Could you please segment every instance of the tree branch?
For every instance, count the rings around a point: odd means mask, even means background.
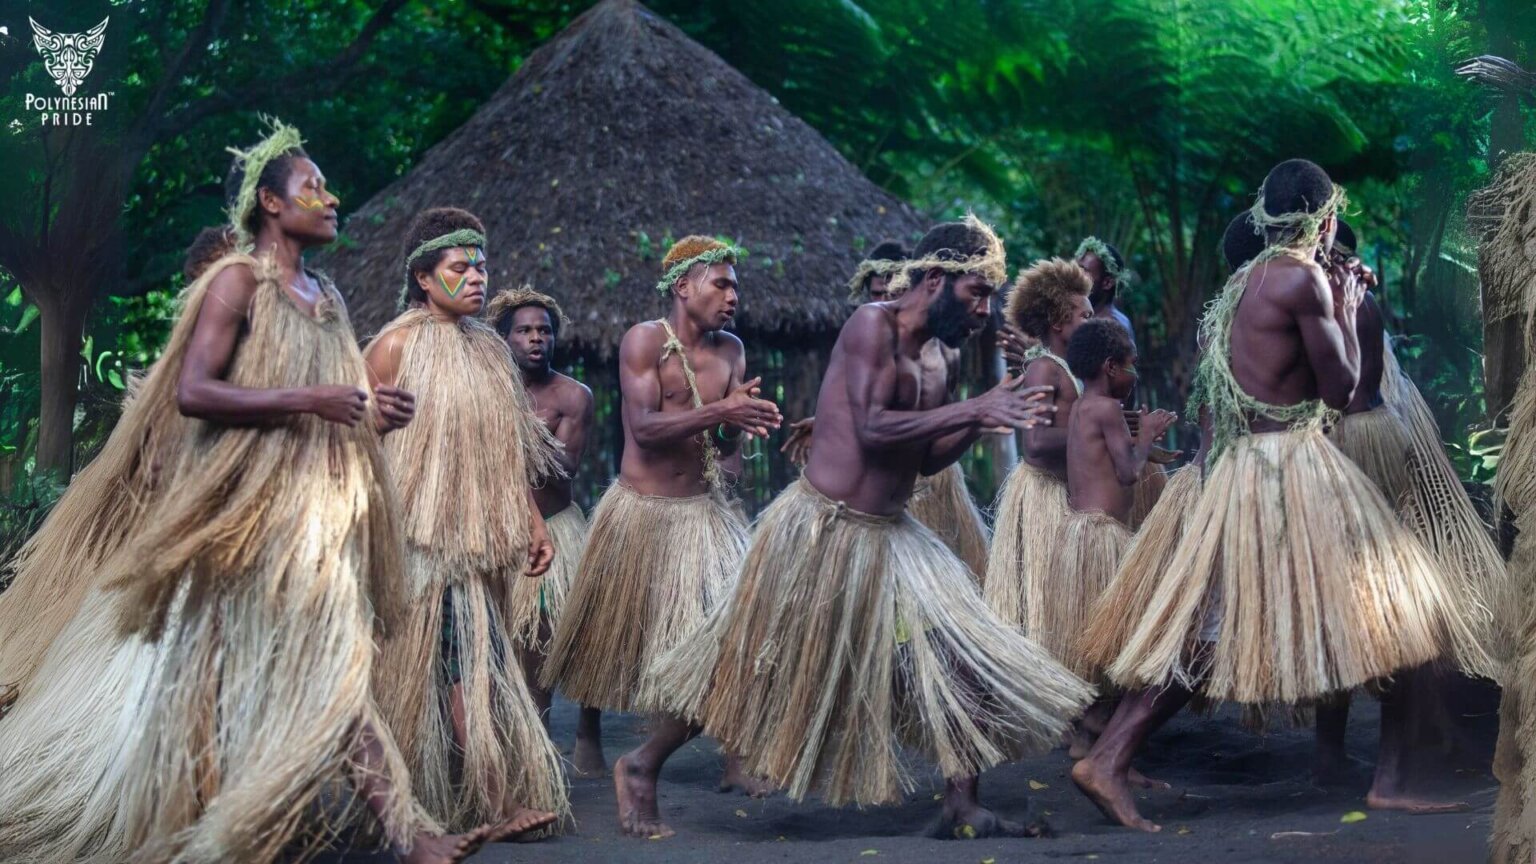
[[[168,64],[162,74],[160,82],[129,138],[146,150],[155,139],[159,131],[159,121],[172,92],[185,73],[187,66],[195,51],[205,50],[213,35],[217,33],[228,10],[229,0],[210,0],[202,19],[188,35],[174,59]]]
[[[180,133],[194,127],[205,119],[225,112],[237,106],[260,102],[274,94],[293,89],[306,89],[322,81],[333,87],[351,75],[378,35],[409,0],[387,0],[373,15],[348,47],[326,62],[306,67],[277,78],[259,79],[236,91],[218,93],[171,114],[154,125],[156,139],[164,132]]]

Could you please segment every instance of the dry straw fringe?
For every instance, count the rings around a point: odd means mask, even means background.
[[[399,623],[400,558],[395,506],[372,423],[349,427],[297,414],[256,427],[230,427],[198,421],[170,476],[176,479],[146,515],[143,529],[103,565],[104,577],[123,590],[116,605],[130,631],[160,635],[159,660],[145,716],[121,761],[113,763],[124,787],[119,813],[135,862],[273,861],[281,855],[309,858],[352,813],[322,819],[320,807],[332,791],[366,768],[358,759],[371,729],[396,792],[387,805],[392,839],[405,843],[426,820],[411,801],[404,762],[379,718],[370,687],[375,608]],[[312,316],[299,308],[287,293],[270,258],[255,265],[258,287],[227,380],[239,387],[367,386],[366,370],[338,294],[328,281]]]
[[[1054,543],[1047,571],[1053,575],[1053,588],[1032,606],[1033,616],[1027,633],[1074,674],[1086,680],[1097,681],[1102,677],[1102,664],[1091,663],[1079,648],[1079,638],[1096,604],[1115,578],[1122,558],[1132,540],[1131,531],[1117,519],[1097,511],[1072,511],[1061,527],[1058,541]]]
[[[610,711],[629,711],[661,705],[666,694],[656,692],[645,672],[657,657],[699,632],[710,612],[730,596],[747,543],[749,529],[738,505],[714,494],[677,498],[642,495],[620,481],[609,487],[594,512],[587,543],[565,609],[556,626],[542,680],[543,686],[560,689],[572,701]]]
[[[1467,217],[1470,228],[1483,234],[1478,253],[1480,282],[1484,299],[1483,317],[1490,323],[1529,311],[1533,300],[1532,284],[1536,277],[1536,247],[1531,246],[1536,239],[1536,153],[1516,153],[1506,156],[1490,185],[1467,197]]]
[[[1158,464],[1147,462],[1136,483],[1132,486],[1133,496],[1132,507],[1129,516],[1129,526],[1133,532],[1138,531],[1157,504],[1168,483],[1168,476]]]
[[[914,786],[899,752],[906,746],[934,762],[945,777],[969,776],[999,763],[1054,746],[1067,723],[1092,697],[1093,691],[987,609],[961,563],[934,534],[906,514],[886,518],[862,514],[823,497],[803,479],[782,492],[759,520],[735,596],[709,639],[696,639],[665,659],[656,676],[675,711],[701,719],[706,732],[743,758],[745,771],[786,788],[790,797],[800,801],[815,788],[831,806],[893,803]],[[714,669],[706,696],[697,668]]]
[[[1485,642],[1500,661],[1511,656],[1516,647],[1503,640],[1494,626],[1494,610],[1523,601],[1529,594],[1515,594],[1489,524],[1480,516],[1447,455],[1434,416],[1416,386],[1402,370],[1389,345],[1385,351],[1385,372],[1381,386],[1386,407],[1398,417],[1407,439],[1408,455],[1404,461],[1408,474],[1408,488],[1399,503],[1399,514],[1448,575],[1451,586],[1463,595],[1458,604],[1476,617],[1477,625],[1486,631]]]
[[[412,772],[415,793],[428,813],[451,830],[461,831],[506,817],[508,801],[569,816],[569,805],[559,755],[545,731],[510,648],[510,637],[501,608],[509,587],[497,578],[454,578],[447,562],[418,547],[407,552],[409,578],[423,587],[412,621],[382,645],[374,682],[378,697]],[[450,668],[457,669],[463,694],[465,742],[461,749],[455,742],[452,721]],[[454,633],[445,640],[445,628]]]
[[[1327,433],[1329,440],[1375,484],[1395,510],[1401,511],[1409,493],[1411,481],[1408,461],[1411,444],[1407,428],[1393,411],[1383,406],[1368,411],[1345,414]]]
[[[1114,683],[1131,688],[1177,684],[1193,688],[1199,681],[1190,663],[1210,596],[1219,598],[1221,624],[1204,690],[1211,699],[1257,704],[1303,702],[1441,657],[1455,658],[1469,672],[1484,675],[1491,665],[1469,611],[1456,605],[1459,596],[1369,479],[1314,428],[1239,437],[1219,464],[1211,468],[1192,521],[1202,530],[1181,545],[1120,657],[1107,669]]]
[[[927,478],[920,478],[908,503],[908,510],[914,517],[932,530],[969,568],[975,581],[979,583],[986,572],[987,554],[990,538],[983,517],[969,493],[962,468],[957,462],[940,473]]]
[[[1182,543],[1201,493],[1201,479],[1199,466],[1187,465],[1173,472],[1159,501],[1137,532],[1121,558],[1118,570],[1108,588],[1101,593],[1076,643],[1076,650],[1086,668],[1104,669],[1118,658],[1146,610],[1150,608],[1166,573]]]
[[[922,258],[906,261],[892,277],[887,286],[889,296],[894,299],[901,296],[912,284],[913,279],[935,268],[950,274],[978,273],[995,286],[1001,286],[1006,280],[1006,255],[1003,242],[991,227],[982,222],[972,213],[968,213],[963,221],[969,230],[980,238],[982,250],[975,255],[961,255],[953,250],[941,249]]]
[[[149,687],[156,667],[157,647],[136,638],[119,638],[116,605],[122,597],[116,592],[92,590],[43,658],[36,687],[29,687],[0,726],[0,838],[0,859],[11,864],[121,864],[131,853],[124,820],[118,818],[127,777],[120,763],[146,721]]]
[[[488,326],[476,320],[441,321],[419,307],[404,312],[379,333],[381,339],[401,332],[399,386],[417,395],[417,415],[411,424],[385,438],[386,459],[405,506],[407,565],[403,578],[412,606],[409,623],[383,642],[375,684],[387,717],[410,764],[420,801],[433,817],[456,831],[505,817],[506,799],[564,814],[569,810],[557,753],[544,730],[512,653],[511,615],[519,582],[538,583],[525,576],[533,514],[527,483],[557,471],[556,444],[534,412],[504,341]],[[455,745],[450,715],[450,664],[461,671],[466,737],[462,749]],[[444,605],[451,607],[454,657],[444,654]]]
[[[527,567],[532,515],[525,485],[562,473],[555,455],[561,446],[537,416],[505,343],[490,326],[468,317],[453,323],[439,321],[423,308],[404,312],[381,331],[379,339],[403,332],[398,386],[417,395],[416,419],[384,439],[391,471],[404,506],[403,521],[407,542],[430,550],[458,573],[450,578],[521,578]]]
[[[995,502],[994,536],[983,587],[986,602],[1002,619],[1031,633],[1039,632],[1049,619],[1046,609],[1058,584],[1049,569],[1053,548],[1071,511],[1068,505],[1066,484],[1052,475],[1021,461],[1012,469]]]
[[[515,645],[547,653],[549,639],[564,610],[586,542],[588,523],[579,506],[574,503],[547,519],[546,523],[555,553],[549,570],[539,579],[520,579],[514,582],[509,603],[509,625]]]
[[[0,687],[11,684],[24,693],[50,645],[78,611],[86,595],[98,585],[101,566],[141,525],[144,515],[172,481],[169,472],[177,465],[180,451],[190,443],[193,424],[178,411],[175,395],[187,346],[209,284],[227,267],[237,264],[254,267],[254,259],[232,254],[211,265],[203,276],[186,288],[178,300],[181,311],[162,355],[139,382],[101,453],[76,476],[45,521],[5,567],[12,582],[0,598]]]

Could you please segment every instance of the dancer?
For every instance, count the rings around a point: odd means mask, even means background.
[[[986,431],[1029,427],[1051,409],[1039,401],[1044,392],[1011,378],[979,397],[930,410],[918,410],[921,348],[933,337],[957,348],[989,319],[992,293],[1005,276],[1002,241],[972,217],[930,229],[891,286],[898,299],[857,309],[838,337],[818,399],[819,435],[803,477],[779,495],[759,519],[735,594],[706,634],[664,657],[658,671],[663,693],[727,747],[742,754],[748,771],[784,787],[798,801],[815,788],[832,806],[892,803],[913,785],[900,758],[903,745],[935,761],[946,778],[941,835],[1023,834],[1030,829],[999,818],[979,803],[977,775],[984,768],[1052,745],[1092,691],[986,607],[959,558],[905,510],[919,473],[939,473]]]
[[[534,489],[534,498],[547,523],[556,551],[548,573],[538,582],[520,581],[514,591],[512,625],[530,691],[548,729],[552,692],[539,683],[554,622],[560,618],[585,546],[588,528],[586,518],[572,496],[572,482],[580,464],[593,421],[594,402],[591,390],[576,380],[554,370],[552,364],[560,333],[569,323],[555,299],[526,287],[497,294],[490,304],[486,315],[508,344],[539,418],[563,446],[557,454],[564,471]],[[608,771],[601,743],[601,712],[597,707],[580,707],[572,764],[578,776],[599,776]]]
[[[1114,682],[1132,689],[1087,757],[1073,766],[1073,781],[1111,818],[1127,826],[1155,832],[1159,827],[1139,814],[1127,784],[1130,759],[1147,735],[1184,705],[1197,685],[1211,698],[1259,705],[1303,703],[1447,655],[1474,669],[1489,663],[1469,621],[1427,553],[1395,517],[1379,491],[1321,433],[1327,409],[1343,409],[1353,396],[1360,369],[1355,314],[1364,290],[1356,272],[1333,264],[1325,273],[1316,258],[1330,247],[1342,192],[1317,165],[1300,159],[1281,163],[1267,175],[1252,217],[1266,232],[1268,248],[1234,276],[1201,323],[1202,357],[1192,404],[1209,407],[1212,432],[1206,482],[1194,518],[1202,531],[1182,544],[1130,636],[1110,640],[1127,646],[1107,671]],[[1420,811],[1439,809],[1436,803],[1407,798],[1401,786],[1404,714],[1399,692],[1383,698],[1382,756],[1370,800],[1394,800]]]
[[[565,610],[556,626],[542,680],[546,687],[558,687],[578,703],[611,711],[660,710],[666,701],[647,671],[653,660],[675,646],[695,638],[707,615],[730,595],[747,541],[747,521],[728,488],[740,469],[741,447],[746,437],[765,438],[782,423],[776,404],[760,397],[760,378],[747,379],[742,341],[725,330],[737,308],[736,248],[698,234],[678,241],[663,258],[664,275],[656,290],[672,300],[668,317],[632,326],[622,341],[619,357],[625,443],[620,475],[598,505]],[[621,829],[635,838],[671,835],[658,813],[656,786],[664,761],[699,731],[682,718],[666,712],[652,719],[648,741],[615,762],[614,774]],[[740,788],[756,796],[769,790],[741,773],[737,759],[728,758],[722,788]]]
[[[412,770],[418,799],[434,818],[453,828],[497,820],[525,833],[548,826],[568,809],[558,758],[511,656],[514,597],[521,582],[536,583],[554,553],[530,486],[562,471],[554,455],[558,445],[535,414],[502,338],[474,317],[485,304],[488,265],[484,227],[474,215],[456,208],[432,208],[415,216],[404,237],[402,312],[371,341],[365,355],[374,387],[402,387],[417,394],[417,419],[385,440],[385,456],[402,502],[409,623],[383,640],[374,680],[380,703]]]
[[[402,390],[383,387],[370,407],[366,373],[339,294],[328,280],[302,267],[303,251],[335,240],[337,203],[294,129],[274,121],[271,137],[238,155],[229,181],[231,221],[240,250],[215,261],[188,289],[166,350],[145,378],[102,454],[66,494],[65,520],[32,555],[56,554],[60,539],[110,538],[113,544],[95,563],[71,550],[64,562],[96,568],[75,575],[91,587],[0,731],[0,857],[9,862],[301,861],[329,844],[363,804],[378,818],[395,853],[412,862],[457,862],[511,829],[501,825],[443,838],[412,800],[404,761],[379,717],[370,686],[376,613],[388,627],[402,622],[397,514],[374,427],[397,429],[413,419],[412,398]],[[356,794],[331,794],[350,778]]]

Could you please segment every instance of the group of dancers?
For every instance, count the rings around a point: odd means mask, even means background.
[[[1369,804],[1421,812],[1457,806],[1412,795],[1404,771],[1407,694],[1435,663],[1492,678],[1504,667],[1491,606],[1506,592],[1503,561],[1446,459],[1424,401],[1395,363],[1352,234],[1339,218],[1344,193],[1314,163],[1280,163],[1223,241],[1232,276],[1204,316],[1193,398],[1202,440],[1191,464],[1158,446],[1175,414],[1132,410],[1137,358],[1130,322],[1114,304],[1125,261],[1111,245],[1090,237],[1072,258],[1033,262],[1006,292],[1005,379],[979,395],[958,399],[958,349],[987,325],[1007,279],[1004,243],[975,217],[933,226],[910,250],[882,243],[853,275],[857,305],[833,346],[813,417],[794,423],[783,446],[805,470],[751,523],[732,492],[746,440],[774,437],[784,421],[729,328],[738,304],[737,249],[706,235],[684,237],[665,254],[657,287],[667,315],[632,326],[618,347],[624,446],[620,470],[587,522],[570,489],[594,418],[592,392],[552,366],[565,317],[556,299],[527,288],[491,293],[487,261],[498,253],[475,215],[449,207],[419,213],[401,243],[401,313],[360,350],[338,290],[302,256],[337,239],[337,200],[294,129],[275,122],[268,138],[237,155],[228,183],[230,225],[205,231],[188,255],[188,286],[164,355],[131,386],[118,427],[9,566],[13,584],[0,595],[0,859],[12,862],[266,862],[311,854],[361,830],[409,862],[457,862],[492,840],[536,838],[573,827],[564,774],[604,775],[601,711],[649,713],[647,739],[611,766],[620,824],[631,837],[669,837],[655,789],[666,758],[697,734],[712,736],[726,753],[722,788],[864,806],[899,802],[915,785],[903,753],[921,754],[945,777],[939,832],[958,837],[1041,833],[989,811],[977,797],[983,770],[1069,741],[1075,784],[1115,822],[1152,832],[1130,789],[1160,785],[1131,767],[1147,736],[1191,700],[1314,708],[1323,752],[1340,752],[1349,691],[1367,685],[1382,701],[1382,746]],[[956,463],[982,436],[1020,431],[1025,455],[1000,492],[991,538]],[[552,689],[582,706],[569,765],[547,733]]]

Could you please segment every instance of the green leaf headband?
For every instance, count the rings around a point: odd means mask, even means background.
[[[1273,215],[1266,213],[1262,187],[1250,212],[1256,232],[1266,237],[1269,231],[1274,230],[1278,233],[1274,240],[1266,242],[1267,247],[1281,247],[1308,250],[1317,245],[1320,238],[1322,223],[1329,217],[1343,211],[1348,205],[1347,195],[1343,187],[1335,184],[1329,197],[1315,211],[1297,211]]]
[[[1114,254],[1103,240],[1094,236],[1088,236],[1080,244],[1073,256],[1074,260],[1080,258],[1086,253],[1092,252],[1101,262],[1106,274],[1114,279],[1118,279],[1123,273],[1123,267],[1118,263]]]
[[[980,238],[980,251],[972,255],[961,255],[952,249],[939,249],[925,257],[904,262],[887,284],[887,290],[892,299],[902,296],[911,286],[913,278],[936,268],[944,272],[956,274],[977,273],[994,285],[1000,285],[1006,281],[1006,256],[1004,244],[992,228],[980,220],[972,213],[968,213],[963,221],[967,228]]]
[[[443,249],[459,247],[478,247],[483,249],[486,243],[484,234],[472,228],[462,228],[428,240],[417,246],[405,259],[405,283],[400,302],[400,308],[405,309],[411,281],[411,265],[423,256]]]
[[[263,115],[262,119],[270,129],[269,136],[248,150],[225,148],[234,155],[242,174],[240,189],[227,214],[236,237],[236,247],[243,251],[250,251],[254,239],[245,226],[257,205],[257,192],[261,174],[271,161],[301,147],[304,142],[298,130],[276,118]]]
[[[738,247],[727,244],[712,248],[692,257],[679,262],[668,269],[656,286],[656,291],[663,296],[670,294],[676,281],[683,276],[696,264],[702,263],[711,265],[723,262],[735,263],[741,251]]]

